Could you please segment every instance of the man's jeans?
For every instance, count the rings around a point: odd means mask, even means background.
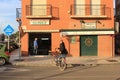
[[[36,56],[37,54],[37,48],[34,48],[33,52]]]

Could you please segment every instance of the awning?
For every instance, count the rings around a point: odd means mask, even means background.
[[[24,30],[24,32],[59,32],[59,30]]]
[[[61,34],[64,36],[69,35],[110,35],[115,33],[116,32],[112,29],[94,29],[90,30],[92,29],[87,30],[83,29],[85,30],[61,30]]]

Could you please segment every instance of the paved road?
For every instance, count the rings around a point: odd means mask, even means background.
[[[102,65],[92,66],[88,65],[82,66],[84,65],[77,65],[79,64],[71,66],[70,66],[66,69],[68,70],[63,71],[59,71],[55,66],[49,66],[51,67],[46,66],[36,67],[17,67],[9,65],[5,66],[1,66],[0,69],[0,80],[120,80],[120,64],[112,65]]]

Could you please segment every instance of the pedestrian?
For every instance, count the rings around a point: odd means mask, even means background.
[[[61,55],[60,53],[60,58],[64,58],[65,59],[68,52],[67,51],[65,47],[65,45],[62,39],[60,42],[60,51]]]
[[[38,45],[37,38],[35,38],[34,43],[34,48],[33,53],[37,55],[37,51]]]

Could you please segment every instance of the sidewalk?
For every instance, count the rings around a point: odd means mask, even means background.
[[[46,56],[37,56],[39,55],[35,56],[21,57],[19,57],[19,49],[16,50],[11,53],[11,56],[10,61],[13,65],[20,66],[55,66],[55,63],[52,57],[48,55]],[[120,62],[120,56],[118,57],[109,58],[105,58],[91,57],[68,57],[67,56],[66,61],[68,65],[71,64],[69,65],[74,64],[81,64],[86,65],[90,64],[90,65],[105,64],[119,64]]]

